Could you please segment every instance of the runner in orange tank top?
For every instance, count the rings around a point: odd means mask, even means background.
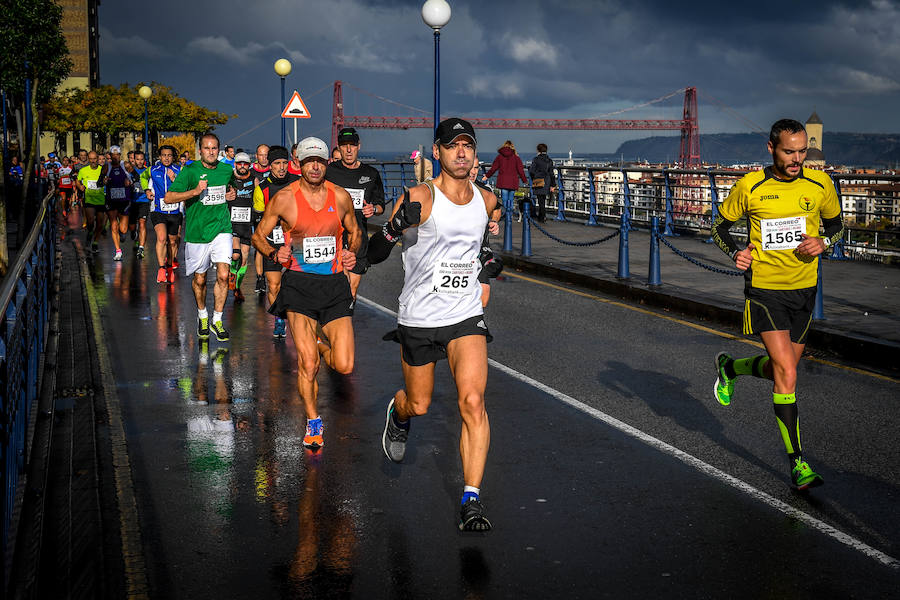
[[[342,188],[325,182],[324,177],[329,154],[327,145],[319,138],[306,138],[300,142],[296,154],[301,166],[301,179],[282,189],[267,204],[262,218],[252,238],[253,244],[261,254],[289,268],[282,276],[281,288],[269,312],[287,319],[298,355],[298,386],[307,416],[307,426],[303,445],[314,450],[323,446],[323,423],[317,407],[317,386],[316,377],[321,359],[336,372],[346,375],[353,370],[355,349],[352,324],[353,300],[344,270],[353,268],[362,237],[349,193]],[[288,227],[284,245],[277,249],[265,239],[280,221]],[[326,340],[317,341],[317,325],[322,327]],[[343,230],[347,232],[348,248],[342,248]]]
[[[296,220],[287,237],[290,241],[292,259],[288,268],[292,271],[325,275],[343,272],[342,253],[338,251],[338,246],[342,243],[344,228],[338,216],[336,201],[336,190],[344,190],[327,181],[323,184],[326,191],[326,198],[323,206],[317,210],[310,205],[303,192],[302,180],[290,184],[289,188],[293,195],[296,203]]]

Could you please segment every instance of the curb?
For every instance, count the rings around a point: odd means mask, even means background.
[[[733,327],[741,322],[742,309],[731,305],[712,302],[681,294],[677,296],[666,292],[664,287],[639,286],[626,280],[614,280],[598,278],[562,268],[523,258],[515,254],[496,252],[503,258],[504,266],[610,294],[621,299],[659,308],[666,308],[692,317],[715,322]],[[882,340],[833,328],[819,322],[813,322],[809,335],[808,345],[813,349],[825,351],[862,368],[894,376],[900,376],[900,368],[895,357],[900,355],[900,343]]]

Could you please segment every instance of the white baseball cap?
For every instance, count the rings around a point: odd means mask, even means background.
[[[235,163],[241,162],[250,163],[252,162],[249,155],[245,152],[241,152],[236,154],[234,158]]]
[[[109,153],[112,154],[121,154],[121,150],[119,146],[117,145],[112,145],[109,149]]]
[[[329,159],[329,149],[327,144],[321,139],[314,137],[307,137],[300,141],[296,148],[295,153],[297,160],[301,162],[307,158],[314,157],[318,157],[326,161]]]

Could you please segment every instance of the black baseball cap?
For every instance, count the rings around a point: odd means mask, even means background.
[[[354,144],[358,144],[360,139],[358,134],[354,128],[351,127],[347,128],[343,128],[339,131],[337,140],[338,145],[347,144],[347,143]]]
[[[473,142],[477,143],[475,132],[473,126],[467,121],[456,117],[446,119],[438,124],[436,131],[436,137],[435,142],[444,145],[449,144],[456,140],[459,136],[464,135],[470,137]]]

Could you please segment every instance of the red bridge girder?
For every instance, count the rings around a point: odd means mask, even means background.
[[[468,118],[475,128],[488,129],[535,129],[558,130],[677,130],[681,132],[681,148],[680,163],[685,168],[700,165],[699,144],[699,130],[696,97],[696,88],[690,87],[685,90],[683,119],[542,119]],[[432,117],[350,116],[344,115],[342,97],[342,81],[335,81],[332,127],[332,148],[336,145],[338,131],[344,127],[380,129],[410,129],[414,128],[433,129],[434,123]]]

